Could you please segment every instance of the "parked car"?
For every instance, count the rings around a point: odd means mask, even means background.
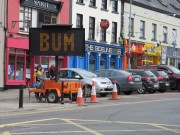
[[[143,84],[141,88],[137,90],[138,93],[143,94],[147,92],[148,91],[150,93],[155,93],[158,88],[159,90],[159,82],[157,78],[151,71],[141,70],[133,69],[128,70],[127,71],[132,73],[133,74],[140,75],[142,78],[142,82]]]
[[[94,80],[95,84],[96,93],[100,95],[101,96],[105,96],[109,94],[110,93],[112,93],[113,87],[113,85],[111,81],[107,78],[101,77],[97,77],[97,75],[89,71],[83,69],[75,68],[61,68],[60,70],[59,79],[62,81],[80,81],[82,83],[82,87],[84,90],[86,86],[86,94],[90,94],[92,87],[92,83]]]
[[[168,74],[170,85],[170,89],[175,89],[179,91],[180,91],[180,70],[172,66],[164,65],[146,65],[142,66],[137,66],[138,69],[160,69],[164,71]]]
[[[155,74],[158,79],[159,83],[159,90],[157,91],[162,92],[164,92],[169,89],[170,84],[169,83],[169,78],[167,74],[163,71],[158,69],[151,69],[150,71]]]
[[[133,75],[130,73],[126,71],[113,69],[101,69],[103,70],[99,70],[95,71],[95,74],[100,77],[105,77],[109,78],[113,83],[114,79],[115,81],[116,79],[118,95],[122,91],[124,94],[129,95],[134,91],[136,91],[136,90],[141,88],[142,86],[141,76],[137,75]]]

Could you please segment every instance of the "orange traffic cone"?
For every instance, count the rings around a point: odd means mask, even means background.
[[[95,84],[93,80],[92,85],[91,95],[90,102],[93,103],[97,103],[96,99],[96,95]]]
[[[114,84],[112,94],[112,99],[116,100],[119,99],[117,91],[116,82],[116,80],[114,80]]]
[[[77,95],[76,104],[81,105],[85,105],[83,100],[82,93],[81,82],[79,82],[78,94]]]

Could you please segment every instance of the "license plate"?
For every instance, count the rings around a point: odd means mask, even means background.
[[[140,78],[135,78],[135,81],[140,81]]]
[[[157,86],[159,85],[154,85],[155,88],[159,87]]]
[[[166,83],[166,86],[169,86],[169,83]]]

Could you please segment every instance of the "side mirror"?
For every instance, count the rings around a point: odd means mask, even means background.
[[[81,77],[79,75],[75,75],[75,79],[80,79]]]

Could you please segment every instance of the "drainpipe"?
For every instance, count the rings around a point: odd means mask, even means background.
[[[4,68],[4,88],[2,89],[7,90],[6,81],[6,50],[7,38],[6,33],[7,35],[8,25],[7,24],[8,20],[7,22],[8,18],[8,0],[7,1],[6,3],[6,0],[4,2],[4,9],[5,7],[4,12],[5,13],[7,14],[4,16],[4,60],[3,64]]]
[[[123,44],[124,47],[124,0],[121,0],[121,13],[120,11],[121,15],[121,24],[120,33],[120,37],[121,41],[120,39],[121,43],[119,44]]]

